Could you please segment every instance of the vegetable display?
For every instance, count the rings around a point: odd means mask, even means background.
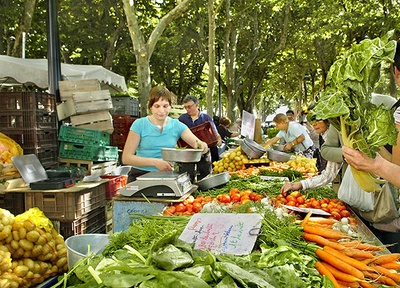
[[[328,73],[325,90],[321,93],[316,105],[310,112],[310,116],[319,119],[327,119],[341,134],[344,145],[359,150],[369,156],[374,158],[379,148],[387,144],[396,145],[397,133],[393,117],[393,111],[382,104],[378,106],[371,103],[372,93],[381,75],[381,71],[388,67],[393,61],[396,43],[392,40],[393,30],[381,38],[366,39],[357,44],[353,44],[331,67]],[[381,191],[375,176],[368,173],[359,171],[351,167],[355,179],[362,189],[368,192]]]
[[[19,215],[15,216],[7,210],[0,208],[0,287],[10,288],[19,287],[30,287],[36,284],[41,283],[46,279],[68,270],[67,255],[67,249],[62,236],[58,234],[48,218],[37,208],[33,208]]]

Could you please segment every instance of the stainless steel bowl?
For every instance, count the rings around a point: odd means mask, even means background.
[[[201,158],[202,154],[202,149],[196,149],[182,148],[178,149],[174,148],[163,148],[161,149],[162,155],[162,159],[166,161],[175,162],[186,163],[199,162]]]
[[[248,138],[245,138],[243,142],[241,143],[241,147],[243,151],[248,157],[252,159],[256,158],[260,158],[266,151],[266,149],[254,141]]]
[[[280,151],[284,151],[284,149],[285,145],[283,144],[273,144],[272,147],[274,150]]]
[[[229,172],[224,172],[216,174],[211,174],[208,176],[197,182],[199,189],[203,191],[208,190],[225,184],[230,181],[229,180]]]
[[[283,152],[275,150],[269,149],[268,152],[268,158],[273,161],[284,162],[286,162],[290,160],[291,156],[290,154]]]

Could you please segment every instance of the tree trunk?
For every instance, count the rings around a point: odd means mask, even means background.
[[[206,92],[207,112],[210,116],[213,116],[213,103],[212,103],[215,85],[215,14],[213,9],[214,5],[214,0],[208,0],[208,12],[209,26],[208,57],[208,62],[209,68],[208,83]],[[222,116],[220,109],[218,112],[218,116]]]
[[[18,31],[15,36],[15,40],[14,45],[11,52],[11,56],[17,57],[21,57],[22,55],[22,35],[30,30],[33,16],[35,10],[36,0],[26,0],[24,6],[24,14],[21,20]]]
[[[131,38],[136,59],[138,84],[138,89],[140,104],[140,114],[142,117],[147,115],[147,108],[148,94],[151,88],[150,59],[156,44],[160,38],[160,37],[168,25],[174,20],[182,15],[186,11],[193,0],[186,0],[182,1],[173,9],[163,17],[161,19],[154,29],[146,42],[145,37],[140,29],[137,19],[134,3],[129,0],[123,0],[123,5]]]

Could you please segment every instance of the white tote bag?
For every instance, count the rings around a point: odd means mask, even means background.
[[[368,212],[374,210],[375,196],[373,192],[367,192],[361,189],[354,178],[350,166],[346,170],[339,188],[338,193],[338,198],[347,204],[358,209],[362,211]]]

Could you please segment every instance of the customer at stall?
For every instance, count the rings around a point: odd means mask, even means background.
[[[240,136],[241,130],[242,120],[241,118],[237,118],[233,124],[230,128],[231,133],[232,132],[236,132],[239,133]]]
[[[221,117],[219,121],[219,125],[217,127],[218,132],[224,142],[229,138],[235,137],[241,134],[238,132],[231,132],[228,127],[231,125],[231,121],[228,117],[224,116],[222,117]]]
[[[160,86],[156,86],[151,89],[149,93],[148,108],[151,112],[149,116],[140,118],[133,122],[128,135],[122,154],[122,162],[126,165],[131,165],[133,166],[128,176],[128,182],[135,181],[137,177],[153,171],[173,171],[173,163],[162,160],[161,148],[174,148],[177,144],[178,139],[181,138],[192,147],[197,149],[199,144],[204,153],[208,153],[209,150],[207,144],[196,137],[188,127],[176,119],[170,118],[168,114],[171,108],[172,94],[167,88]]]
[[[210,122],[215,134],[217,138],[217,146],[222,146],[222,140],[212,119],[208,114],[204,113],[199,110],[199,103],[197,97],[190,95],[183,99],[184,108],[185,108],[187,112],[179,116],[179,121],[180,121],[190,128],[203,124],[208,121]],[[208,175],[212,173],[212,162],[211,153],[209,152],[202,156],[200,161],[197,163],[186,163],[182,164],[182,169],[190,174],[192,180],[194,183],[197,176],[197,181],[201,180]],[[197,167],[197,175],[191,174],[190,173],[195,170],[195,164]]]
[[[293,121],[293,123],[296,119],[295,120],[295,115],[293,110],[290,109],[285,112],[287,113],[285,113],[289,120],[289,121]]]
[[[317,167],[319,170],[320,174],[316,176],[296,182],[287,182],[283,185],[281,189],[281,193],[285,195],[290,191],[304,190],[321,186],[326,185],[332,182],[336,177],[338,172],[342,165],[341,163],[327,161],[321,157],[320,161],[322,162],[318,165],[318,158],[317,161]],[[319,135],[321,137],[321,141],[325,141],[327,137],[329,125],[329,121],[323,120],[310,119],[309,121],[315,130]],[[314,152],[314,157],[316,154]]]
[[[294,150],[295,152],[299,152],[308,158],[313,158],[314,148],[313,142],[310,137],[306,129],[300,124],[296,122],[289,121],[288,117],[284,113],[279,113],[273,118],[273,122],[275,122],[277,128],[280,130],[276,136],[267,141],[264,145],[265,147],[270,146],[282,140],[285,142],[284,151],[289,151]]]

